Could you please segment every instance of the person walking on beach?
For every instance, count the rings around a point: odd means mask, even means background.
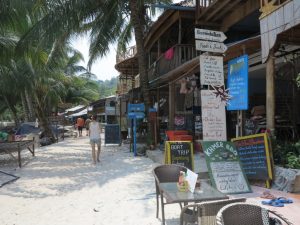
[[[79,137],[83,136],[82,135],[82,131],[84,124],[84,119],[82,117],[78,117],[80,118],[77,118],[77,124],[76,122],[79,134]]]
[[[88,117],[85,122],[86,134],[86,136],[89,136],[89,125],[91,121],[90,117],[89,119]]]
[[[92,155],[93,163],[96,164],[96,162],[100,162],[99,155],[100,157],[101,145],[101,136],[100,138],[101,130],[100,123],[96,121],[96,115],[94,115],[92,116],[92,120],[89,124],[89,132],[90,142],[92,149]],[[97,153],[96,155],[95,148],[97,144]]]

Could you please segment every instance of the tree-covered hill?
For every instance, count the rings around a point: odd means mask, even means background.
[[[103,80],[98,80],[99,86],[100,99],[101,98],[107,97],[113,95],[117,94],[116,93],[117,85],[117,79],[118,78],[114,77],[109,80],[101,81]]]

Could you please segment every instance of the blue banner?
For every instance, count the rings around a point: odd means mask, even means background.
[[[248,108],[248,55],[244,55],[242,56],[234,59],[228,62],[228,70],[227,87],[229,90],[229,94],[231,97],[227,105],[227,110],[247,110]]]

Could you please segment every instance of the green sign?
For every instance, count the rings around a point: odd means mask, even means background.
[[[230,194],[244,193],[251,192],[251,190],[246,177],[242,169],[236,148],[231,142],[221,141],[203,141],[202,144],[210,176],[212,183],[217,189],[223,193]]]

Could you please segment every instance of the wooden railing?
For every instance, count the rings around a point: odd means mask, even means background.
[[[133,57],[137,52],[136,46],[132,46],[128,48],[125,53],[118,53],[116,56],[116,62],[119,63],[126,59]]]
[[[186,62],[196,57],[196,51],[194,46],[185,44],[187,45],[179,44],[181,45],[176,45],[168,50],[173,49],[173,56],[171,57],[166,55],[166,52],[159,57],[150,67],[148,71],[148,75],[149,81],[155,80],[157,78],[171,71]]]

